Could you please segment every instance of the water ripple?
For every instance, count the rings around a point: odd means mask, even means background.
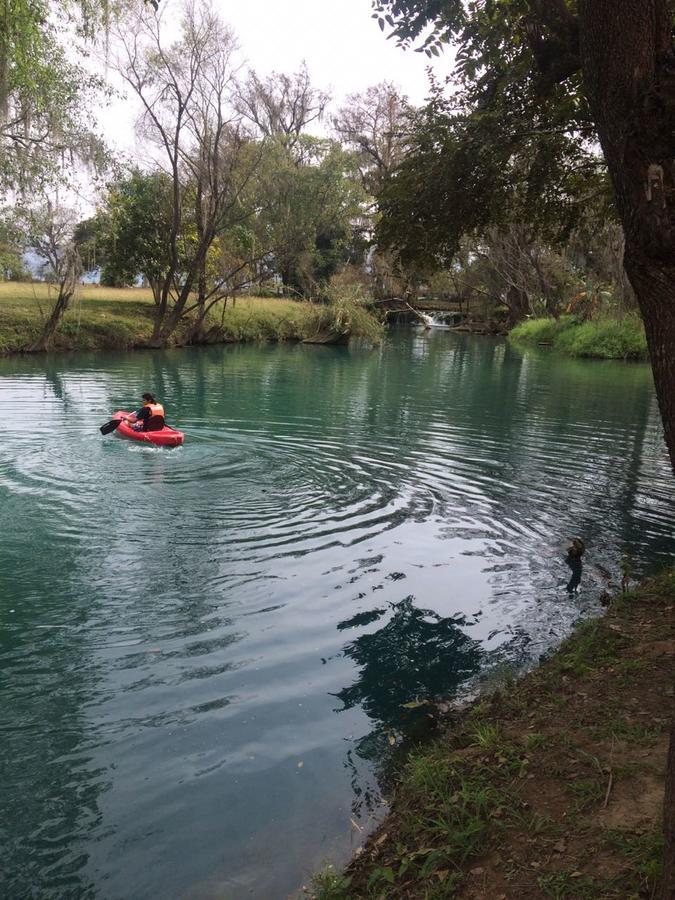
[[[575,618],[593,611],[627,550],[639,574],[673,559],[673,489],[648,368],[524,357],[500,341],[404,335],[374,353],[298,347],[220,348],[166,353],[1,361],[0,509],[6,528],[0,548],[0,669],[3,675],[2,809],[19,810],[3,833],[10,851],[10,896],[130,899],[155,897],[216,896],[223,884],[237,884],[271,900],[289,894],[329,854],[323,835],[347,852],[352,818],[378,810],[374,781],[395,736],[418,733],[403,704],[426,695],[451,695],[494,666],[525,663],[565,636]],[[152,387],[188,437],[181,449],[153,448],[98,434],[98,425]],[[567,596],[563,549],[572,533],[585,537],[589,559],[579,596]],[[250,849],[266,846],[265,862]]]

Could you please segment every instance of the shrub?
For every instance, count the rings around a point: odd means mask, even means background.
[[[526,320],[517,325],[510,333],[509,337],[514,341],[531,344],[552,343],[557,335],[564,326],[566,320],[558,320],[551,318],[540,318]]]
[[[637,316],[632,315],[619,319],[602,319],[586,322],[564,330],[555,338],[554,347],[564,353],[576,356],[621,359],[647,359],[647,346],[643,324]]]
[[[558,320],[552,319],[537,319],[525,321],[512,330],[509,336],[514,342],[528,344],[551,343],[556,350],[572,356],[612,359],[648,359],[648,354],[644,327],[638,315],[630,314],[620,319],[614,318],[604,318],[580,323],[572,317],[564,317]]]

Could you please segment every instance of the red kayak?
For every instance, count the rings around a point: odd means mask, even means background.
[[[115,431],[116,434],[129,439],[146,443],[151,443],[158,446],[164,446],[175,447],[183,444],[185,436],[183,432],[169,427],[165,425],[162,429],[155,431],[136,431],[129,425],[124,422],[122,422]],[[122,411],[118,411],[113,414],[113,419],[129,417],[133,414]]]

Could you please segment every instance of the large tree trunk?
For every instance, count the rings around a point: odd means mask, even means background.
[[[644,319],[654,378],[671,463],[675,472],[675,58],[672,39],[672,17],[667,0],[579,0],[581,62],[586,92],[613,185],[626,240],[625,266]],[[663,870],[659,892],[660,900],[675,899],[675,751],[672,734],[666,782],[664,826],[665,845]]]
[[[671,17],[666,0],[579,0],[580,46],[585,88],[612,182],[626,238],[625,266],[643,315],[668,449],[675,470],[675,256],[675,62],[671,34]]]
[[[662,418],[666,443],[670,452],[671,462],[675,471],[675,251],[670,265],[656,261],[646,255],[641,248],[635,249],[627,247],[625,265],[629,278],[638,298],[645,326],[656,390]]]
[[[524,319],[530,312],[530,302],[527,293],[514,285],[510,285],[506,293],[505,299],[505,303],[508,309],[508,314],[507,327],[512,328]]]

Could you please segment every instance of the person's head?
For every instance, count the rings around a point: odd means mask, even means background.
[[[577,537],[573,537],[571,540],[571,545],[568,552],[573,556],[580,557],[584,555],[585,551],[585,544],[583,540]]]
[[[145,403],[156,403],[155,398],[151,393],[147,393],[147,392],[142,394],[142,399],[143,399]]]

